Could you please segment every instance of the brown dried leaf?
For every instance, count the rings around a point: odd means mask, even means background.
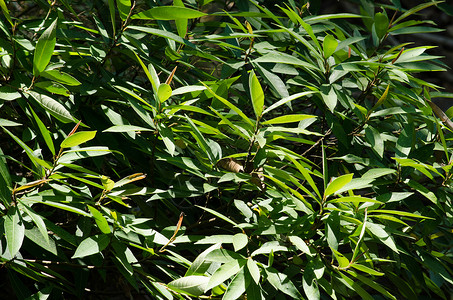
[[[453,123],[443,111],[443,110],[439,108],[436,104],[431,101],[428,100],[427,102],[431,107],[434,112],[441,120],[444,124],[452,130],[453,130]]]
[[[241,172],[244,172],[244,168],[242,164],[239,162],[231,158],[226,158],[219,161],[218,161],[217,165],[222,168],[228,171],[237,173]]]

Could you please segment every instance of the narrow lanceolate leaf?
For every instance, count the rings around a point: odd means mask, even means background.
[[[55,154],[55,148],[53,143],[53,139],[49,131],[45,126],[44,124],[39,118],[31,107],[30,108],[30,109],[34,118],[36,123],[37,123],[39,130],[47,146],[52,153],[54,156]]]
[[[76,250],[74,256],[73,254],[72,258],[79,258],[84,257],[98,253],[105,249],[108,245],[111,238],[107,235],[101,234],[103,235],[97,235],[89,237],[83,240],[79,245]]]
[[[56,19],[44,32],[39,38],[35,48],[33,63],[33,72],[34,76],[38,76],[41,72],[45,70],[45,69],[49,63],[55,47],[56,41],[56,28],[58,19]]]
[[[184,7],[178,6],[157,6],[147,10],[139,13],[132,16],[131,19],[146,19],[167,20],[188,19],[192,19],[201,17],[207,15],[204,13],[199,11]]]
[[[192,275],[184,277],[175,280],[171,282],[167,285],[168,288],[179,293],[182,293],[194,297],[198,297],[203,294],[210,279],[209,277],[196,275]]]
[[[262,125],[273,124],[283,124],[287,123],[298,122],[307,119],[311,118],[315,118],[317,117],[313,115],[295,114],[289,114],[291,115],[286,115],[274,118],[270,120],[263,122],[262,121]]]
[[[62,104],[57,101],[46,95],[40,94],[33,91],[26,92],[31,95],[44,109],[57,119],[64,123],[76,122],[77,121],[71,114]]]
[[[20,211],[15,207],[13,207],[8,210],[8,214],[4,216],[4,227],[6,238],[7,244],[11,257],[14,257],[20,249],[22,245],[25,233],[25,227],[20,217]]]
[[[30,207],[21,202],[20,203],[20,207],[30,216],[37,227],[39,231],[44,238],[47,243],[49,242],[49,238],[47,229],[45,224],[41,216],[38,214]]]
[[[81,82],[79,81],[71,75],[67,73],[63,72],[59,70],[47,70],[49,71],[44,71],[40,73],[40,75],[51,80],[59,82],[59,83],[71,86],[77,86],[81,84]]]
[[[258,79],[253,71],[251,71],[249,78],[249,82],[250,94],[252,99],[252,103],[256,118],[258,119],[260,118],[263,111],[264,105],[264,93]]]
[[[176,19],[175,22],[177,28],[178,34],[181,38],[185,38],[185,37],[187,33],[188,19]],[[181,0],[174,0],[172,4],[176,7],[185,7],[183,1]]]
[[[252,278],[256,284],[259,284],[260,278],[260,270],[256,262],[250,257],[247,260],[247,268]]]
[[[9,13],[8,9],[4,0],[0,0],[0,6],[3,12],[3,13],[10,24],[13,25],[13,23]]]
[[[109,234],[111,232],[107,221],[103,215],[95,208],[91,206],[88,205],[88,207],[94,218],[96,223],[101,231],[101,232],[105,234]]]
[[[352,180],[353,174],[346,174],[334,179],[333,181],[329,183],[326,189],[324,194],[324,198],[326,198],[330,195],[335,193],[335,192],[339,190],[348,183]]]
[[[196,205],[198,207],[209,212],[214,215],[225,221],[230,223],[235,226],[239,225],[224,215],[214,210],[210,209],[209,208]]]
[[[96,134],[96,131],[80,131],[82,132],[77,132],[69,136],[64,140],[63,141],[60,146],[62,148],[68,148],[72,147],[77,146],[90,140],[94,138]]]
[[[115,25],[116,24],[115,19],[116,19],[115,14],[116,9],[115,8],[115,0],[108,0],[109,11],[110,15],[111,25],[112,23],[113,36],[117,35],[116,34],[116,30]]]

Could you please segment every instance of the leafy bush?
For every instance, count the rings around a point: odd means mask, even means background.
[[[376,8],[373,1],[361,1],[360,14],[317,15],[313,5],[297,5],[294,0],[269,6],[253,1],[217,2],[175,0],[164,5],[126,0],[81,2],[73,1],[28,1],[7,3],[1,0],[1,78],[0,143],[1,253],[5,293],[20,298],[103,297],[148,295],[160,299],[195,297],[265,299],[277,298],[392,299],[426,297],[447,299],[452,293],[452,134],[451,109],[445,114],[430,99],[444,96],[439,87],[416,77],[417,73],[446,70],[436,56],[427,54],[432,46],[413,46],[409,43],[395,43],[401,35],[439,31],[431,21],[417,19],[417,12],[440,2],[427,2],[406,10],[396,2]]]

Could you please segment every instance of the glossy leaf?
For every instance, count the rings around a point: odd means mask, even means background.
[[[96,223],[101,231],[101,232],[105,234],[109,234],[111,232],[107,221],[103,215],[95,208],[91,206],[88,205],[88,207],[94,218]]]
[[[131,0],[116,0],[116,2],[119,14],[120,17],[123,21],[127,19],[127,17],[130,13],[131,9]]]
[[[209,280],[205,289],[205,291],[209,290],[222,283],[228,279],[231,278],[237,274],[242,268],[245,264],[246,260],[234,260],[224,264],[214,272],[214,273]]]
[[[335,37],[329,34],[324,38],[323,45],[323,47],[324,57],[327,58],[331,56],[335,51],[338,45],[338,42],[335,38]]]
[[[41,71],[40,75],[46,78],[60,83],[63,84],[71,86],[76,86],[81,85],[81,82],[79,81],[71,75],[67,73],[57,70],[49,70],[45,71]]]
[[[192,19],[201,17],[207,15],[200,11],[195,10],[188,8],[180,6],[157,6],[145,11],[139,13],[132,16],[132,19],[146,19],[167,20],[188,19]]]
[[[168,283],[167,287],[170,289],[180,293],[186,294],[193,297],[198,297],[202,295],[206,289],[206,287],[210,279],[209,277],[196,275],[189,275],[191,276],[182,277]]]
[[[249,76],[249,85],[252,104],[256,118],[259,119],[261,116],[263,111],[264,105],[264,95],[263,90],[254,72],[252,71]]]
[[[316,118],[316,116],[311,115],[295,114],[293,115],[288,115],[277,117],[267,121],[263,122],[262,121],[262,125],[273,124],[283,124],[287,123],[298,122],[303,120],[312,118]]]
[[[20,211],[14,207],[9,209],[7,214],[3,217],[4,221],[4,230],[9,251],[10,256],[14,258],[19,251],[22,245],[24,238],[25,231],[25,227],[22,220],[20,216]]]
[[[97,235],[89,237],[85,239],[80,243],[75,252],[72,258],[80,258],[88,256],[99,253],[105,249],[108,245],[110,241],[110,240],[109,236],[103,234],[101,235]]]
[[[39,118],[36,114],[33,109],[30,108],[30,109],[41,134],[47,146],[54,156],[55,154],[55,147],[53,143],[53,140],[48,129],[46,128],[44,124]]]
[[[32,91],[27,92],[48,112],[57,119],[64,123],[76,122],[76,120],[66,108],[61,104],[57,101],[46,95],[37,93]]]
[[[43,72],[49,63],[53,53],[55,47],[56,41],[56,30],[58,19],[55,19],[51,24],[42,34],[38,40],[35,49],[33,60],[33,72],[34,76],[38,76],[42,72]]]
[[[69,148],[74,147],[93,139],[98,131],[81,131],[73,134],[69,136],[63,140],[60,146],[62,148]]]
[[[248,242],[248,236],[242,233],[239,233],[233,236],[233,246],[235,251],[239,251],[240,250],[246,246]]]
[[[335,193],[347,184],[352,180],[353,174],[346,174],[332,180],[327,186],[327,187],[324,193],[324,198],[326,198],[331,195]]]
[[[171,85],[165,84],[167,83],[163,83],[159,85],[157,93],[158,97],[160,102],[165,102],[172,94],[172,90],[170,86]]]

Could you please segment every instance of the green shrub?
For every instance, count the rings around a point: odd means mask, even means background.
[[[414,46],[410,43],[394,44],[401,35],[439,31],[430,20],[419,20],[417,12],[441,2],[427,2],[406,10],[395,1],[377,8],[372,1],[361,1],[360,14],[342,13],[318,16],[315,9],[317,3],[298,5],[294,0],[266,6],[266,1],[209,1],[137,2],[128,0],[80,2],[70,0],[7,2],[0,0],[3,15],[0,19],[0,123],[1,129],[0,158],[1,257],[5,295],[34,299],[138,297],[142,293],[158,299],[191,298],[257,299],[290,298],[327,299],[394,299],[426,297],[445,299],[453,293],[452,252],[452,111],[442,112],[430,99],[445,96],[437,86],[418,78],[417,73],[446,70],[439,57],[428,54],[432,46]]]

